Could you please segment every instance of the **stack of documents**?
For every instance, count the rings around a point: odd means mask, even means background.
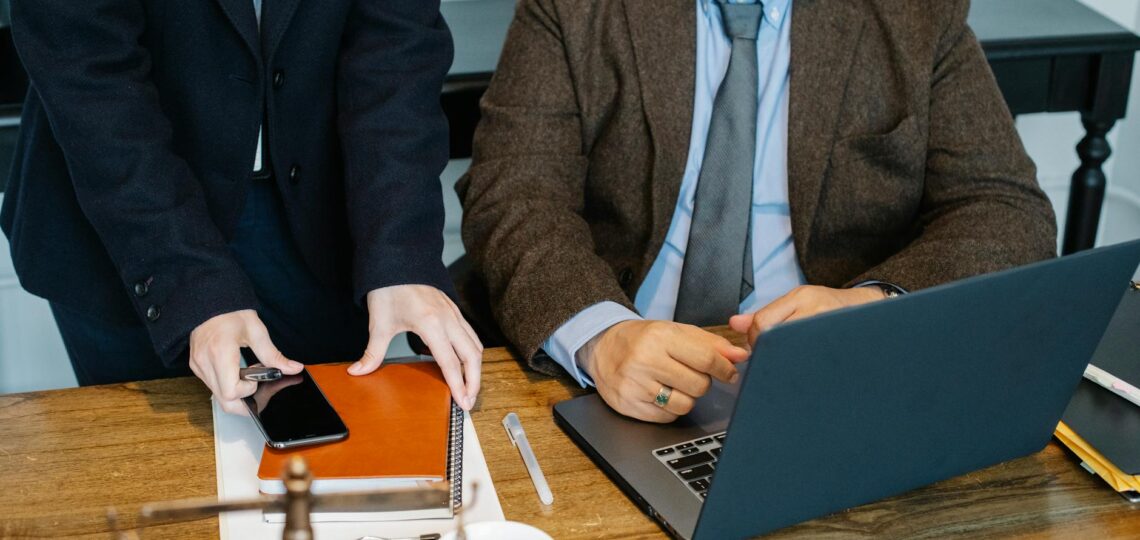
[[[1140,385],[1140,291],[1134,287],[1127,291],[1092,360],[1055,433],[1056,438],[1081,459],[1085,468],[1098,475],[1114,489],[1133,502],[1140,502],[1140,406],[1137,402],[1136,388]]]
[[[1055,432],[1057,439],[1081,459],[1084,466],[1099,476],[1115,490],[1134,502],[1140,502],[1140,476],[1132,475],[1125,473],[1108,460],[1064,423],[1060,422]]]

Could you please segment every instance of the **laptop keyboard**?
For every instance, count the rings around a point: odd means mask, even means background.
[[[685,484],[688,489],[696,496],[703,501],[711,484],[713,474],[720,455],[726,432],[721,432],[667,447],[657,449],[652,451],[655,458],[667,467],[679,481]]]

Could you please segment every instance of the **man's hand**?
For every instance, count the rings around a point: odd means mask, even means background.
[[[819,286],[800,286],[753,313],[737,315],[730,318],[729,325],[738,333],[747,333],[748,344],[754,344],[759,335],[780,323],[804,318],[845,307],[867,303],[885,298],[883,291],[877,287],[871,286],[846,289],[836,289]]]
[[[303,369],[303,365],[287,358],[273,345],[266,328],[254,310],[243,310],[216,316],[206,321],[193,330],[190,336],[189,366],[193,373],[205,383],[226,412],[237,414],[248,414],[247,408],[241,403],[241,399],[254,393],[258,383],[239,379],[241,347],[249,347],[263,365],[280,369],[285,374],[290,375],[298,373]]]
[[[739,376],[735,364],[748,359],[748,351],[732,345],[728,340],[693,326],[665,321],[650,321],[632,320],[616,324],[589,342],[581,352],[582,366],[594,381],[602,398],[619,413],[642,420],[661,423],[670,422],[690,411],[698,398],[708,391],[713,378],[726,382],[734,382]],[[674,389],[666,407],[657,407],[655,399],[663,385]]]
[[[422,285],[400,285],[376,289],[367,294],[367,303],[370,321],[369,328],[370,339],[362,358],[348,368],[351,375],[364,375],[372,372],[381,365],[390,343],[397,334],[408,331],[416,333],[430,349],[450,388],[454,401],[467,411],[474,405],[480,387],[481,365],[483,347],[474,331],[464,319],[456,305],[441,291],[433,287]]]

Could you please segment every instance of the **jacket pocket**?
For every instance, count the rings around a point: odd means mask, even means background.
[[[837,141],[833,147],[827,178],[823,188],[820,217],[824,232],[844,236],[896,238],[913,230],[922,199],[927,145],[915,116],[910,114],[886,132],[845,137]]]
[[[917,158],[921,157],[920,164],[925,162],[925,141],[921,140],[916,115],[908,115],[887,132],[879,133],[851,135],[840,139],[834,145],[831,160],[833,167],[847,162],[867,160],[885,162],[897,162],[896,165],[914,167]]]

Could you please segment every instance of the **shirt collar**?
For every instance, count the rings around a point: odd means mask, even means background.
[[[787,17],[790,5],[793,0],[761,0],[764,7],[764,13],[763,18],[768,24],[778,29],[786,17]],[[707,15],[715,0],[698,0],[700,7]],[[750,0],[726,0],[730,3],[755,3]]]

